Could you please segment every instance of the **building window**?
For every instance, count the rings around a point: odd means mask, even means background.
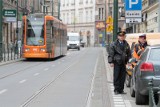
[[[88,18],[89,14],[88,16],[88,11],[86,11],[86,22],[88,22]]]
[[[86,4],[88,4],[88,0],[86,0]]]
[[[83,0],[79,0],[79,4],[83,4]]]
[[[93,1],[93,0],[91,0],[90,2],[92,5]]]
[[[101,8],[99,8],[99,21],[101,18]]]
[[[91,9],[90,14],[90,22],[94,21],[93,20],[93,13]]]
[[[75,4],[75,0],[71,0],[71,5],[74,5]]]

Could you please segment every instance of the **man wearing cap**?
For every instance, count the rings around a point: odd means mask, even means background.
[[[118,35],[118,39],[112,43],[109,50],[108,61],[108,63],[112,66],[110,67],[114,67],[114,75],[113,73],[114,79],[114,93],[117,94],[122,94],[126,93],[124,91],[124,84],[126,76],[126,65],[128,61],[131,56],[130,50],[130,46],[129,45],[125,39],[125,34],[127,34],[123,31],[117,33]]]
[[[137,45],[136,43],[134,49],[133,53],[133,57],[137,59],[138,61],[140,57],[145,48],[148,46],[146,39],[146,34],[143,34],[139,36],[139,39]]]

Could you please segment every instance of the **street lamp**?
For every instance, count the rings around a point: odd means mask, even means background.
[[[53,6],[54,6],[53,0],[52,1],[52,17],[54,15],[53,10],[54,10]]]
[[[16,11],[17,17],[16,25],[16,29],[17,41],[19,39],[18,34],[19,30],[18,32],[18,14],[19,16],[18,12],[18,8],[19,4],[18,5],[19,0],[17,0],[17,13]]]
[[[2,34],[2,30],[3,32],[2,26],[3,22],[2,24],[3,15],[2,17],[3,9],[3,0],[0,0],[0,61],[4,60],[3,59],[3,56],[2,58],[3,54],[2,51],[3,53],[2,48],[3,50],[2,45],[2,39],[3,41]]]
[[[114,22],[113,26],[114,24],[113,31],[113,41],[116,40],[117,36],[118,26],[118,0],[114,0]]]
[[[58,2],[58,18],[60,21],[60,0]]]

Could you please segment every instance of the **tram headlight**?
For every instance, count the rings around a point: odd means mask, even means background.
[[[26,48],[25,51],[26,52],[30,51],[30,49],[28,48]]]
[[[43,48],[40,49],[41,52],[45,52],[46,50]]]

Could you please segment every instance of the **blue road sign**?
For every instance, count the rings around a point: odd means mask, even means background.
[[[142,10],[142,0],[125,0],[125,7],[126,11],[131,10]]]

